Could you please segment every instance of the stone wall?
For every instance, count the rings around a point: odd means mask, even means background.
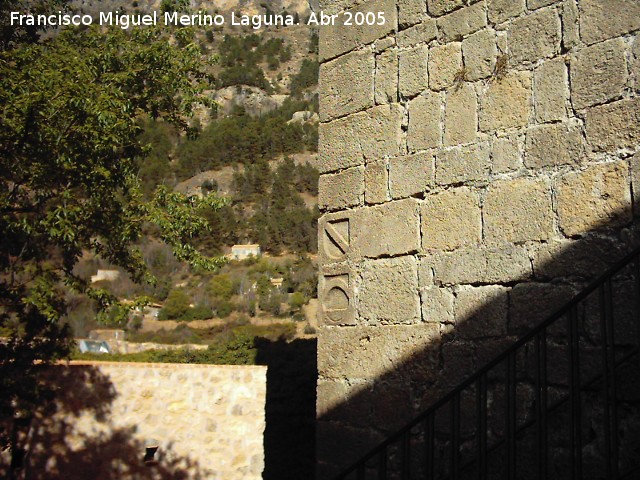
[[[265,429],[266,366],[235,366],[72,362],[70,366],[54,366],[50,379],[59,389],[57,413],[40,418],[36,424],[27,459],[28,478],[86,478],[90,471],[98,478],[197,478],[233,480],[261,479],[264,466],[263,434]],[[146,448],[158,446],[157,453],[145,463]]]
[[[323,213],[319,229],[321,321],[318,340],[318,444],[319,478],[324,478],[357,457],[479,367],[582,288],[635,243],[640,168],[640,3],[634,0],[334,0],[320,3],[325,12],[358,11],[386,12],[386,25],[359,29],[340,25],[321,29],[319,203]]]

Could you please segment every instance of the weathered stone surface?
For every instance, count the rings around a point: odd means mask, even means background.
[[[462,187],[442,192],[437,195],[431,195],[427,197],[421,209],[422,227],[422,244],[424,249],[435,249],[452,250],[462,246],[479,244],[482,237],[482,222],[478,194],[466,187]]]
[[[408,102],[409,122],[407,136],[407,142],[409,151],[413,152],[436,147],[441,144],[441,115],[442,97],[438,94],[428,92]]]
[[[412,324],[421,322],[420,303],[418,285],[417,263],[415,257],[411,256],[365,261],[358,297],[360,319],[368,324]]]
[[[464,5],[464,0],[427,0],[428,11],[431,15],[436,16],[440,16]]]
[[[398,23],[400,27],[404,27],[417,24],[427,18],[426,3],[424,0],[398,0],[397,4],[399,12],[398,19]]]
[[[425,44],[435,39],[437,35],[436,21],[433,19],[428,19],[419,24],[405,30],[398,32],[397,37],[397,45],[402,48],[414,46],[418,44]]]
[[[477,99],[474,87],[471,84],[465,83],[458,88],[454,88],[447,93],[445,112],[445,120],[444,145],[455,145],[473,142],[476,138],[478,121],[477,112]]]
[[[488,0],[488,14],[489,20],[493,23],[501,23],[511,18],[516,17],[525,11],[525,0]]]
[[[565,0],[562,5],[561,16],[563,35],[562,41],[565,50],[569,50],[577,46],[580,42],[579,29],[579,25],[578,21],[579,17],[579,11],[575,0]]]
[[[522,159],[522,155],[520,151],[519,138],[515,135],[511,135],[511,136],[495,138],[492,145],[492,151],[491,156],[492,164],[491,171],[494,173],[505,173],[517,170],[523,165]]]
[[[451,252],[437,254],[429,262],[434,271],[434,282],[439,285],[476,284],[506,283],[530,278],[533,273],[527,250],[523,247],[506,244],[494,247],[470,248],[464,248]]]
[[[540,168],[549,166],[579,164],[584,156],[584,149],[581,125],[576,122],[569,122],[535,126],[528,130],[525,147],[526,154],[524,163],[529,168]]]
[[[366,50],[349,53],[333,61],[322,64],[320,68],[320,93],[319,97],[321,121],[326,121],[365,109],[374,105],[374,77],[375,63],[373,52]]]
[[[455,303],[456,332],[459,337],[467,339],[474,339],[502,335],[506,334],[508,315],[508,293],[510,289],[502,286],[482,286],[478,287],[462,286],[457,289]]]
[[[430,49],[428,67],[430,73],[429,78],[429,87],[433,90],[438,91],[453,85],[457,75],[463,67],[462,60],[461,42],[453,42],[442,46],[435,46]]]
[[[389,159],[389,188],[392,198],[396,199],[407,197],[421,193],[433,186],[435,173],[434,156],[430,153],[418,153],[418,154]]]
[[[333,12],[333,13],[350,8],[352,13],[363,12],[382,12],[386,15],[384,25],[366,25],[359,26],[355,24],[346,27],[343,23],[346,17],[342,15],[338,16],[335,25],[321,26],[321,40],[319,44],[319,57],[321,61],[336,57],[352,50],[359,46],[368,44],[396,30],[398,20],[397,15],[397,9],[395,0],[370,0],[352,8],[352,4],[335,11],[335,1],[325,13]]]
[[[440,151],[436,156],[436,182],[441,185],[455,184],[474,181],[486,181],[490,168],[490,152],[488,144],[474,144],[467,146],[455,147],[451,149]]]
[[[635,0],[581,0],[579,5],[580,11],[580,29],[582,40],[588,44],[592,44],[618,36],[640,28],[640,4]]]
[[[628,75],[626,61],[625,44],[623,40],[618,38],[583,49],[571,57],[571,97],[574,108],[579,109],[598,104],[620,97],[625,87]]]
[[[533,82],[535,94],[534,101],[535,117],[538,122],[542,123],[560,120],[567,118],[567,102],[569,98],[569,92],[567,68],[562,58],[556,58],[545,62],[535,70]]]
[[[376,57],[375,86],[375,104],[382,104],[395,103],[398,99],[398,56],[396,50],[386,50]]]
[[[640,151],[632,157],[630,161],[630,167],[631,177],[633,196],[634,210],[635,216],[640,216]]]
[[[627,164],[623,162],[615,162],[595,165],[582,172],[570,172],[560,178],[556,189],[557,195],[559,226],[564,233],[569,236],[583,234],[596,229],[617,227],[628,223],[631,219],[631,206],[630,189]]]
[[[384,325],[375,327],[367,326],[360,326],[349,328],[323,327],[318,340],[318,365],[319,375],[331,378],[366,379],[376,379],[398,367],[412,355],[428,349],[431,345],[439,340],[439,325],[422,323],[418,325]],[[433,363],[420,367],[416,362],[414,366],[420,371],[415,373],[417,377],[427,370],[427,378],[434,376],[435,372],[428,372],[433,367]]]
[[[465,78],[470,81],[474,81],[491,76],[494,70],[498,53],[495,32],[492,30],[485,29],[473,34],[466,38],[462,43],[465,71]]]
[[[378,162],[366,164],[365,172],[365,202],[369,204],[383,203],[388,200],[388,172],[386,163]]]
[[[409,50],[399,52],[399,91],[401,96],[405,97],[412,97],[420,93],[428,87],[428,78],[427,69],[429,54],[429,50],[427,46],[423,45]]]
[[[498,247],[490,247],[485,250],[486,266],[486,271],[481,280],[486,283],[504,283],[531,278],[532,273],[532,269],[528,254],[525,248],[506,244]]]
[[[433,280],[433,260],[432,256],[422,256],[418,258],[418,277],[419,285],[420,289],[434,285]]]
[[[553,216],[551,202],[551,193],[549,185],[545,180],[537,180],[525,178],[495,182],[489,187],[484,204],[484,229],[485,239],[491,243],[504,242],[519,243],[534,240],[547,240],[553,233]]]
[[[327,379],[319,378],[317,384],[317,395],[316,410],[317,416],[325,421],[348,421],[351,425],[366,427],[372,420],[369,410],[364,410],[352,404],[348,399],[357,392],[370,391],[372,385],[364,384],[365,385],[352,386],[342,379]]]
[[[635,90],[640,92],[640,34],[635,37],[632,49],[631,68],[631,72],[634,82]]]
[[[440,40],[446,42],[460,40],[467,35],[475,32],[481,29],[487,25],[487,18],[484,6],[484,2],[481,2],[459,10],[437,19],[437,24],[439,31]]]
[[[574,292],[568,285],[556,284],[522,283],[515,286],[512,290],[510,296],[510,313],[509,332],[515,334],[522,334],[534,327],[544,320],[555,311],[572,298]]]
[[[354,167],[335,174],[326,174],[320,176],[319,185],[319,208],[323,210],[336,210],[363,204],[364,196],[364,167]]]
[[[537,280],[545,280],[561,278],[578,277],[587,280],[593,279],[605,272],[609,266],[623,255],[625,247],[608,238],[592,237],[576,240],[555,240],[541,244],[532,251],[534,275]]]
[[[480,126],[481,131],[490,131],[526,125],[529,119],[531,94],[531,74],[527,72],[513,72],[508,74],[502,79],[491,84],[484,95],[481,95]]]
[[[382,105],[363,112],[325,124],[320,124],[319,130],[320,140],[320,148],[318,168],[323,173],[353,166],[363,165],[365,161],[380,161],[386,156],[394,156],[399,154],[402,134],[402,120],[403,114],[402,107],[398,105]]]
[[[627,100],[623,100],[609,104],[588,109],[586,116],[586,124],[587,140],[595,151],[610,151],[622,148],[635,149],[640,142],[640,97]]]
[[[555,9],[544,9],[513,21],[508,31],[509,59],[511,64],[532,63],[542,58],[551,57],[559,51],[561,39],[561,26],[559,17]]]
[[[353,218],[353,230],[354,236],[353,245],[358,254],[368,257],[377,257],[385,255],[400,255],[418,251],[420,247],[420,221],[417,201],[413,199],[407,199],[393,202],[389,202],[379,206],[361,209],[356,212]]]
[[[420,290],[420,294],[422,305],[422,314],[424,322],[433,323],[454,323],[454,302],[455,298],[452,292],[447,288],[443,288],[435,286],[431,286]]]
[[[530,10],[534,10],[542,7],[551,5],[555,3],[559,3],[561,0],[527,0],[527,5]]]

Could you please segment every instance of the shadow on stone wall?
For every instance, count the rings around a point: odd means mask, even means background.
[[[258,352],[257,363],[267,366],[266,427],[264,437],[265,459],[265,469],[262,477],[266,480],[312,480],[315,476],[315,426],[317,363],[317,341],[313,339],[300,339],[290,342],[283,340],[272,342],[265,339],[257,339]]]
[[[0,457],[0,477],[29,480],[44,479],[86,480],[167,479],[208,479],[207,473],[192,459],[173,455],[170,459],[159,452],[154,456],[158,461],[145,463],[146,445],[136,437],[136,426],[124,428],[113,426],[109,420],[112,404],[117,394],[108,376],[91,366],[78,366],[70,367],[58,366],[44,369],[40,373],[40,380],[44,386],[52,388],[56,393],[56,401],[37,414],[30,423],[22,426],[20,437],[25,446],[23,460],[15,456],[14,461],[23,464],[11,472],[9,466],[9,459],[4,456]],[[101,424],[105,429],[87,434],[78,430],[77,421],[83,416],[88,416]]]
[[[549,249],[532,263],[531,274],[505,283],[471,283],[453,290],[457,300],[465,296],[465,313],[457,318],[455,324],[442,325],[440,332],[426,347],[394,362],[393,368],[370,380],[345,386],[345,379],[324,377],[320,368],[317,450],[319,480],[331,478],[427,408],[506,349],[531,328],[546,318],[640,243],[639,230],[635,220],[620,229],[619,219],[617,224],[596,226],[589,234],[565,242]],[[319,365],[338,365],[336,372],[366,370],[366,361],[384,354],[387,343],[399,341],[376,331],[381,326],[341,328],[341,336],[348,335],[349,349],[332,344],[326,347],[319,341]],[[626,448],[620,465],[640,467],[640,361],[620,375],[619,393],[629,403],[622,410],[620,427]],[[616,341],[626,345],[640,346],[640,297],[633,273],[627,269],[614,279],[613,311],[617,319]],[[587,298],[579,310],[580,344],[583,376],[600,372],[599,296],[595,294]],[[591,451],[592,460],[585,460],[585,478],[602,478],[601,451],[603,447],[600,406],[586,404],[584,410],[585,459]],[[550,382],[558,395],[566,391],[568,370],[566,321],[562,326],[549,330],[548,366]],[[517,396],[518,424],[530,418],[535,407],[531,389]],[[464,442],[464,415],[473,416],[476,406],[474,398],[461,398],[463,438],[461,451],[475,449],[478,444]],[[566,478],[570,462],[565,454],[561,459],[563,466],[554,466],[549,478]],[[494,430],[504,433],[504,411],[501,405],[494,417]],[[530,374],[531,358],[518,358],[518,370],[524,369],[523,378]],[[519,470],[517,478],[535,478],[535,465],[522,463],[520,469],[531,468],[529,475]],[[493,392],[493,407],[504,402],[504,390]],[[554,422],[560,426],[568,413],[561,408]],[[441,429],[447,430],[449,411],[445,411]],[[568,436],[554,438],[557,444],[566,445]],[[498,462],[504,463],[504,450],[498,449]],[[526,443],[518,446],[520,452],[533,447]],[[630,217],[628,210],[618,217]],[[407,341],[417,343],[419,339],[411,337]],[[475,431],[472,425],[466,432]]]

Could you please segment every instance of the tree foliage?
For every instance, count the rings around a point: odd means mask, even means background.
[[[118,28],[103,34],[96,29],[64,31],[46,42],[17,45],[0,53],[0,268],[0,326],[10,339],[0,344],[0,447],[15,446],[17,435],[7,422],[28,417],[46,395],[36,375],[41,366],[68,355],[71,347],[70,329],[60,321],[67,309],[64,293],[69,288],[89,296],[104,308],[116,300],[102,289],[92,288],[73,270],[80,257],[88,251],[125,270],[134,281],[152,280],[140,251],[134,247],[147,225],[154,224],[159,237],[171,246],[175,258],[204,267],[214,267],[218,260],[203,258],[190,242],[209,224],[195,213],[204,207],[216,209],[222,202],[213,195],[198,201],[160,187],[150,202],[144,200],[137,177],[136,159],[144,156],[147,149],[140,139],[139,117],[162,118],[185,129],[192,104],[204,100],[200,92],[208,85],[198,47],[191,41],[189,29],[177,29],[173,34],[183,48],[176,49],[161,30],[146,28],[127,33]],[[12,43],[19,39],[14,33]]]

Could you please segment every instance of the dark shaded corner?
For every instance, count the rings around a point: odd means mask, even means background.
[[[313,480],[315,476],[315,423],[317,367],[317,341],[313,339],[300,339],[289,342],[282,340],[274,342],[259,338],[256,343],[258,350],[257,364],[267,366],[266,423],[264,438],[265,458],[265,469],[262,477],[266,480]]]

